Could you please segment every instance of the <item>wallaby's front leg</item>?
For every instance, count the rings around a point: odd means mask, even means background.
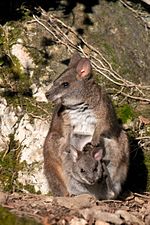
[[[104,131],[106,130],[104,129],[105,127],[104,128],[102,123],[101,125],[100,123],[96,125],[94,133],[92,139],[91,144],[94,146],[102,145],[100,144],[103,143]]]
[[[107,117],[105,113],[102,118],[98,118],[97,121],[94,132],[91,143],[92,143],[93,146],[97,146],[97,145],[101,144],[101,141],[103,144],[103,138],[106,137],[110,137],[110,135],[111,131],[112,133],[111,128],[112,130],[110,122]]]

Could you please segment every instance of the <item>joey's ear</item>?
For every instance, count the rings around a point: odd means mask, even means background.
[[[82,58],[79,62],[76,69],[77,73],[77,79],[81,79],[79,80],[85,79],[89,77],[91,72],[91,64],[89,59],[87,58]]]
[[[102,149],[98,149],[100,150],[93,153],[95,154],[93,155],[95,160],[100,161],[102,158],[103,153]]]
[[[80,54],[76,51],[73,55],[68,66],[68,67],[72,67],[73,66],[79,62],[80,59],[81,61],[81,57]]]

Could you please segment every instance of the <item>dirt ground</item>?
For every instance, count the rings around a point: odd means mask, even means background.
[[[15,193],[9,194],[1,192],[0,195],[0,204],[14,214],[20,217],[30,218],[34,219],[38,223],[45,225],[56,225],[54,224],[63,225],[100,225],[116,224],[121,225],[150,225],[150,193],[139,194],[135,193],[131,193],[126,197],[120,200],[98,201],[92,196],[86,195],[82,195],[74,197],[54,197],[41,195],[29,194],[21,194]],[[0,224],[3,224],[2,219],[1,214],[0,219]],[[9,222],[8,225],[15,225]]]

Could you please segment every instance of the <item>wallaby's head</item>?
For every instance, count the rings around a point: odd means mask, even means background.
[[[103,150],[100,148],[95,147],[89,144],[86,144],[86,145],[81,152],[73,148],[71,149],[73,157],[74,164],[72,170],[73,175],[75,178],[76,179],[82,183],[90,185],[96,184],[95,183],[102,178],[102,163],[101,161],[103,153]]]
[[[71,106],[72,105],[80,104],[82,101],[82,96],[84,92],[85,85],[84,85],[87,79],[88,80],[91,75],[91,65],[89,59],[85,58],[81,58],[81,56],[77,53],[75,53],[72,57],[69,64],[68,68],[57,78],[54,81],[52,86],[49,91],[46,92],[46,96],[48,100],[58,103],[61,103],[67,106],[67,105]]]

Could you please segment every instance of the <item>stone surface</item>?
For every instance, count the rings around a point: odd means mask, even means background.
[[[14,55],[18,60],[21,66],[23,71],[26,72],[30,72],[31,74],[31,72],[35,67],[35,63],[33,62],[33,58],[31,57],[30,56],[28,51],[26,47],[24,46],[23,41],[22,39],[18,39],[17,42],[18,43],[13,44],[12,47],[11,51],[12,55]]]
[[[131,214],[124,210],[117,210],[116,213],[118,215],[122,218],[128,223],[142,225],[144,225],[144,223],[135,216]]]
[[[95,225],[109,225],[109,223],[101,221],[102,220],[97,220],[95,223]]]
[[[16,109],[8,105],[6,99],[2,98],[0,100],[0,120],[1,124],[0,129],[0,142],[1,146],[0,151],[8,151],[10,139],[9,135],[13,135],[14,141],[19,141],[19,146],[21,147],[20,158],[20,163],[26,162],[26,166],[20,171],[18,171],[18,176],[17,181],[24,185],[30,185],[34,186],[36,192],[39,191],[42,193],[48,193],[49,190],[46,178],[45,178],[43,170],[43,144],[49,128],[49,123],[45,120],[38,118],[34,118],[31,124],[30,117],[26,112],[25,115],[21,109],[22,108]]]

